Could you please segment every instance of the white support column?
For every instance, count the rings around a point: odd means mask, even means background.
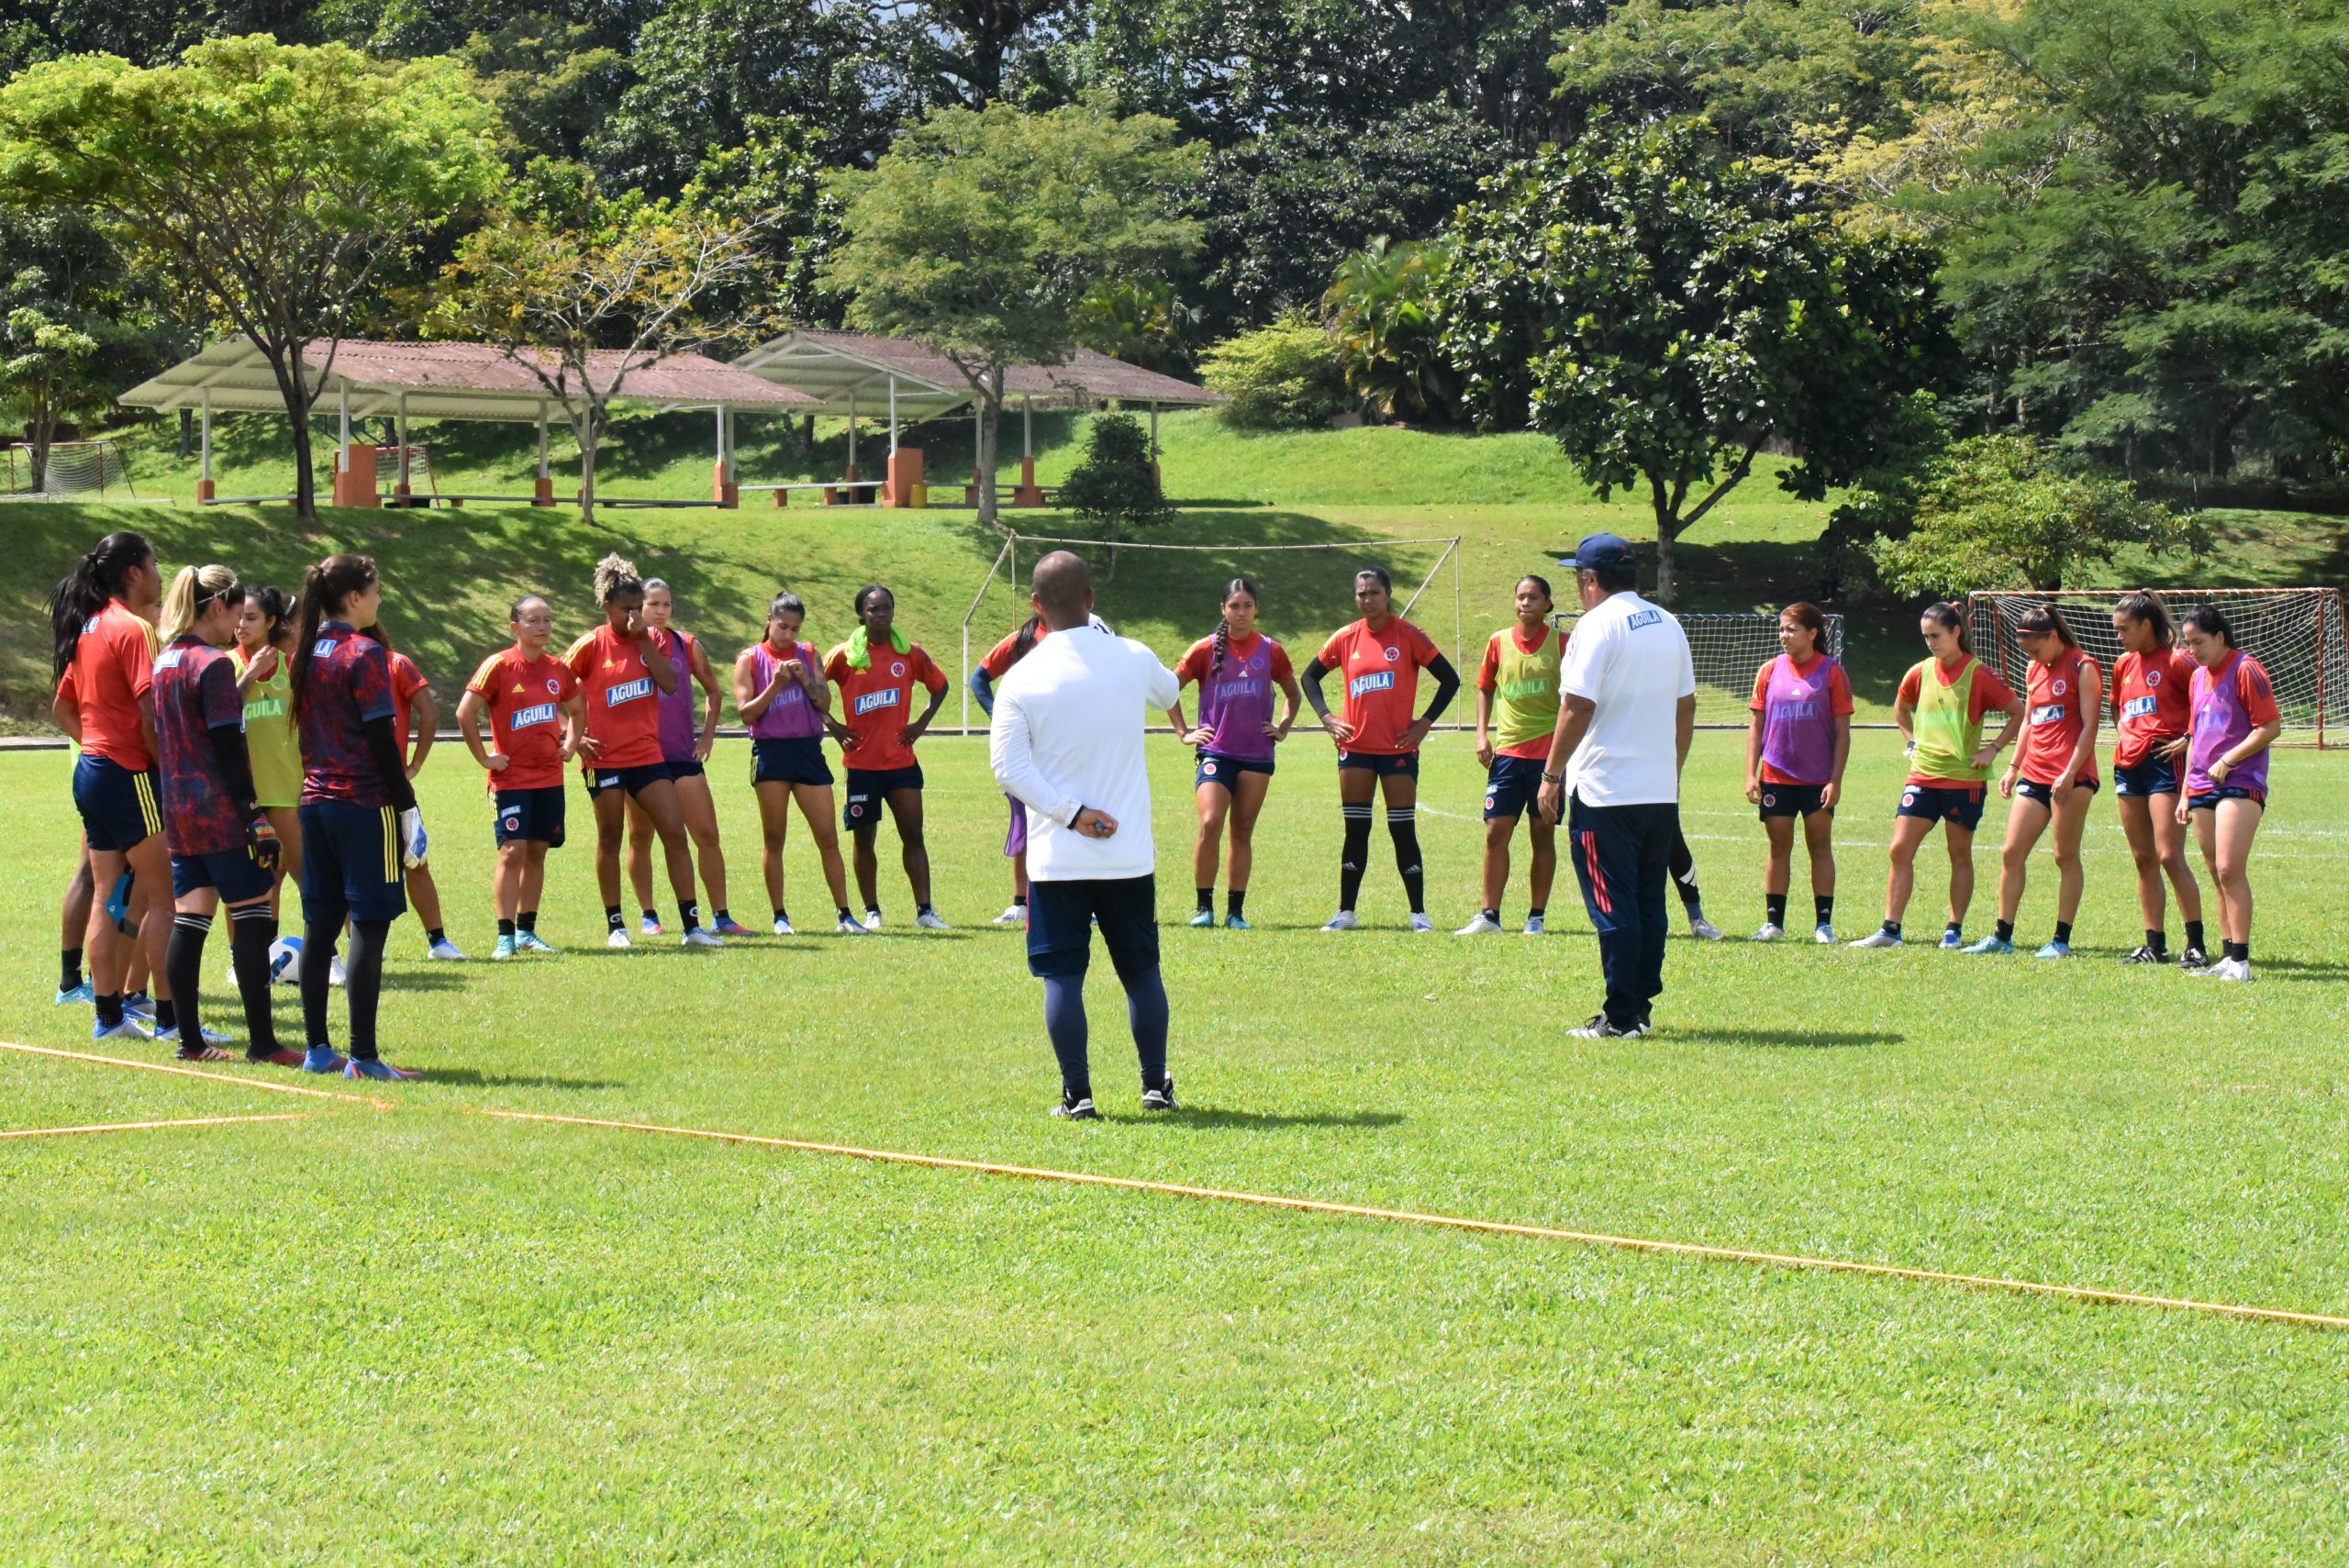
[[[727,411],[725,406],[721,403],[715,406],[716,429],[715,460],[720,481],[731,480],[729,465]]]
[[[1031,462],[1034,456],[1032,435],[1032,395],[1022,397],[1023,459]]]
[[[395,491],[400,497],[410,495],[410,443],[406,393],[400,393],[396,400],[396,424],[399,456]]]
[[[352,439],[352,426],[349,389],[347,383],[339,391],[340,432],[337,473],[347,473],[350,468]]]
[[[889,420],[889,452],[894,457],[899,447],[899,430],[896,384],[893,374],[888,380]]]
[[[855,392],[852,386],[849,392],[848,437],[848,477],[852,478],[858,477],[856,473],[856,428],[857,411]]]

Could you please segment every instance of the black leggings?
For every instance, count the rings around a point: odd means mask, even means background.
[[[350,1054],[363,1061],[377,1056],[376,1022],[389,920],[352,920],[351,947],[345,968],[350,1022]],[[331,1044],[328,1017],[328,974],[340,929],[314,923],[306,926],[300,987],[307,1045],[314,1047]]]

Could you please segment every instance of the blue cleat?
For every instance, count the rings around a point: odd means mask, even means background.
[[[2058,940],[2050,940],[2036,951],[2035,956],[2040,959],[2068,959],[2073,955],[2068,942]]]
[[[154,1015],[154,1005],[151,999],[145,992],[127,994],[123,999],[123,1009],[126,1016],[150,1021]]]
[[[1959,950],[1967,954],[2011,954],[2016,951],[2011,940],[1999,937],[1994,933]]]
[[[302,1063],[302,1070],[306,1073],[323,1075],[329,1075],[342,1073],[347,1065],[347,1059],[329,1045],[313,1045],[308,1047]]]
[[[93,984],[86,979],[72,988],[61,988],[55,993],[54,1003],[60,1006],[77,1004],[87,1005],[94,1003],[95,994]]]
[[[1961,931],[1945,929],[1940,940],[1939,946],[1944,951],[1962,951],[1965,948]]]
[[[1212,910],[1201,909],[1196,911],[1187,923],[1190,928],[1198,929],[1212,929],[1217,923]]]
[[[512,935],[501,935],[497,939],[492,956],[494,961],[508,960],[515,957],[518,950],[516,937]]]
[[[558,951],[540,937],[533,929],[517,932],[515,942],[517,951],[552,954]]]
[[[343,1075],[350,1079],[364,1079],[379,1081],[407,1081],[411,1076],[377,1059],[351,1058],[343,1066]]]
[[[1243,931],[1252,930],[1252,927],[1241,916],[1235,914],[1229,914],[1224,920],[1224,929]]]
[[[146,1040],[150,1038],[147,1029],[137,1018],[126,1013],[122,1020],[110,1027],[101,1022],[94,1022],[93,1040]]]

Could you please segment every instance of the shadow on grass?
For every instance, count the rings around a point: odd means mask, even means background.
[[[1672,1029],[1664,1036],[1665,1040],[1798,1049],[1836,1049],[1906,1043],[1906,1035],[1877,1031],[1705,1029]]]
[[[629,1086],[622,1081],[561,1077],[543,1075],[490,1073],[469,1068],[416,1070],[414,1075],[421,1082],[434,1085],[473,1087],[531,1089],[596,1090]]]
[[[2304,982],[2332,982],[2349,978],[2349,964],[2260,956],[2254,960],[2254,973],[2279,973],[2291,980]]]
[[[1143,1119],[1143,1125],[1156,1125],[1185,1130],[1232,1130],[1263,1131],[1301,1127],[1339,1128],[1384,1128],[1400,1125],[1405,1119],[1400,1113],[1367,1111],[1339,1113],[1286,1114],[1187,1106],[1171,1116],[1154,1115]]]
[[[384,977],[384,989],[389,991],[453,991],[466,989],[468,984],[462,976],[440,972],[417,972],[389,971]]]

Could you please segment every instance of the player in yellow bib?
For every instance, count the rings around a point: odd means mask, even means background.
[[[1489,771],[1483,814],[1486,830],[1482,911],[1456,935],[1480,935],[1502,931],[1499,910],[1508,876],[1511,841],[1519,820],[1538,794],[1561,704],[1559,673],[1564,639],[1548,621],[1553,607],[1550,584],[1539,575],[1520,578],[1515,591],[1516,624],[1495,632],[1487,642],[1476,680],[1476,756]],[[1528,818],[1531,852],[1529,911],[1523,935],[1541,936],[1555,869],[1554,826],[1537,809]]]

